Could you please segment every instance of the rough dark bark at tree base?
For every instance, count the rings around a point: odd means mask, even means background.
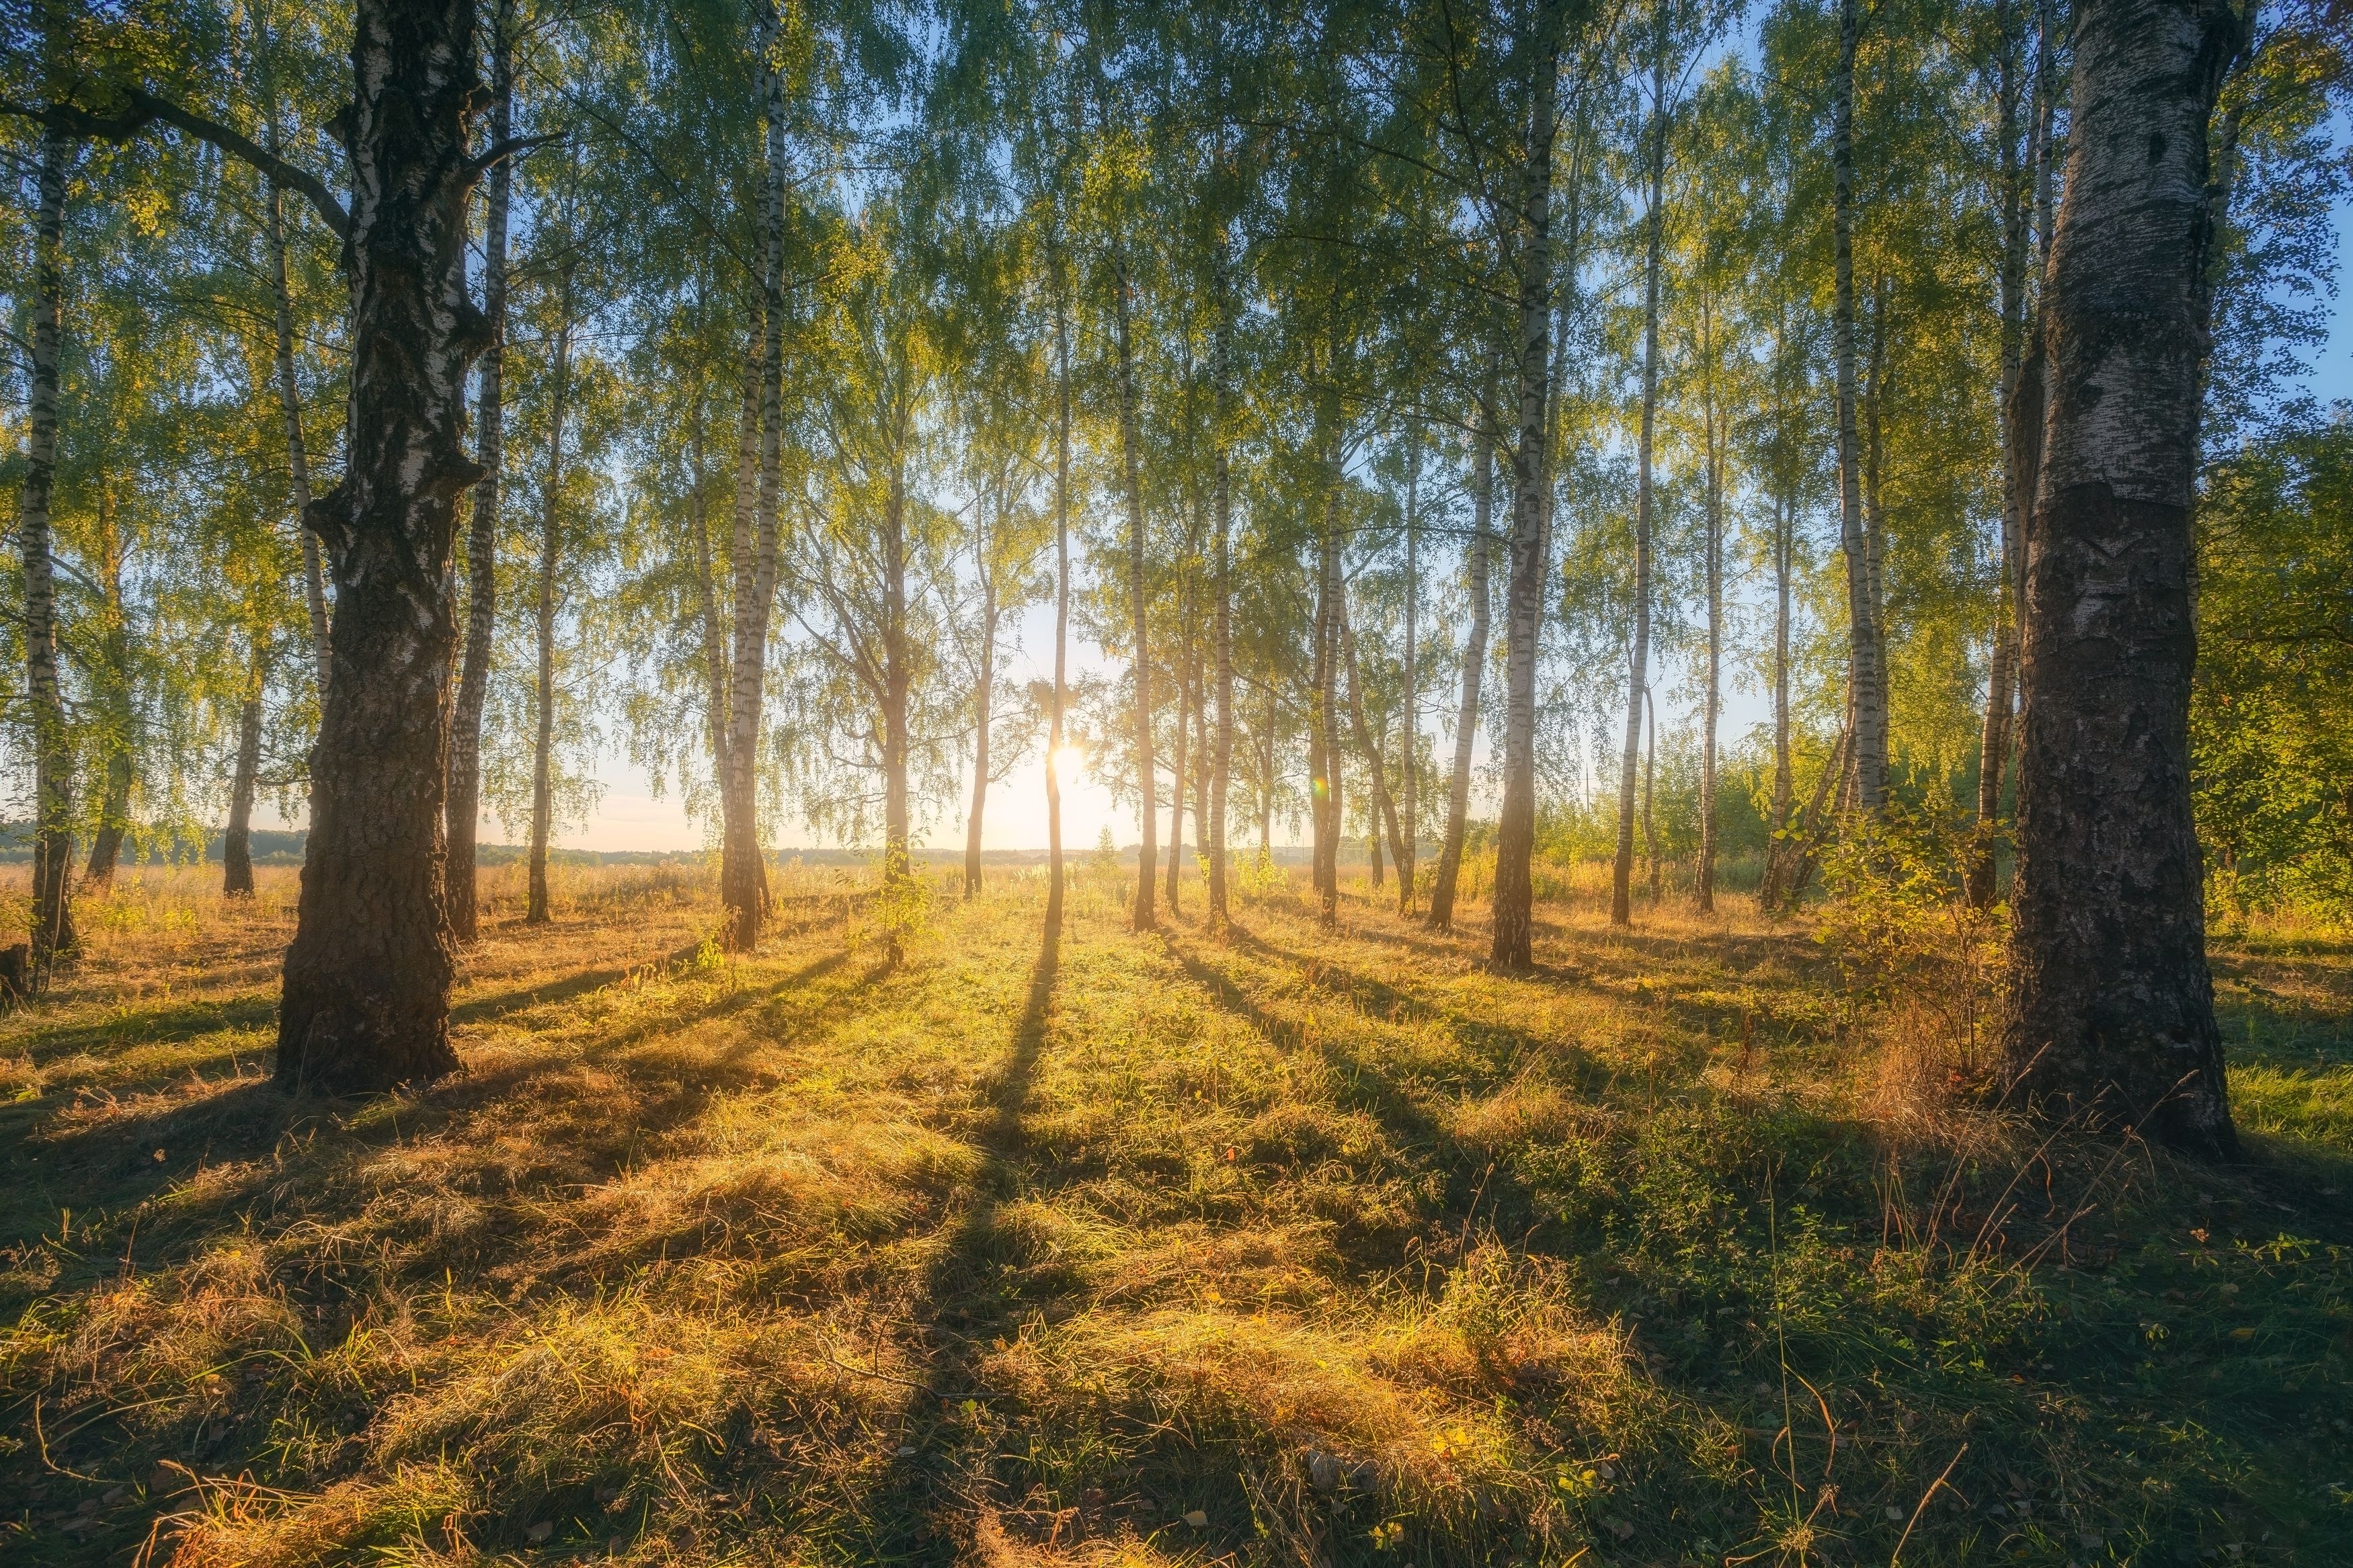
[[[2185,510],[2118,500],[2086,487],[2047,500],[2029,580],[2030,623],[2025,655],[2029,693],[2021,732],[2020,861],[2014,891],[2013,998],[2005,1046],[2016,1088],[2046,1113],[2137,1126],[2158,1142],[2221,1154],[2235,1150],[2203,936],[2201,868],[2189,807],[2186,721],[2194,637],[2187,586],[2190,532]],[[2051,626],[2050,605],[2088,604],[2136,623],[2078,640],[2070,625]]]
[[[2011,993],[2004,1036],[2005,1072],[2012,1097],[2048,1115],[2101,1127],[2135,1127],[2154,1141],[2215,1156],[2236,1151],[2204,945],[2201,868],[2190,804],[2187,718],[2195,651],[2190,517],[2209,244],[2207,126],[2224,76],[2244,40],[2241,16],[2219,0],[2085,0],[2079,11],[2070,166],[2048,274],[2043,341],[2049,366],[2041,493],[2027,521]]]
[[[448,678],[456,629],[446,586],[459,493],[482,474],[461,450],[467,366],[488,341],[487,323],[467,299],[464,267],[468,193],[476,176],[467,123],[478,92],[471,0],[358,0],[352,52],[357,95],[347,112],[353,199],[346,254],[353,346],[346,476],[306,517],[323,544],[337,587],[333,659],[312,766],[311,817],[295,936],[286,955],[274,1079],[286,1090],[369,1092],[430,1080],[458,1068],[447,1027],[454,955],[444,900]]]

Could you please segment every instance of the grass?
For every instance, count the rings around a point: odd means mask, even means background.
[[[46,1563],[2322,1563],[2352,1560],[2353,943],[2295,928],[2233,932],[2216,962],[2247,1163],[2226,1170],[2032,1132],[1950,1089],[1929,981],[1866,986],[1815,925],[1657,908],[1612,934],[1585,871],[1554,875],[1530,978],[1490,974],[1478,930],[1435,938],[1354,888],[1330,933],[1292,884],[1250,899],[1224,936],[1185,916],[1157,936],[1127,934],[1118,879],[1082,873],[1060,948],[1040,952],[1041,878],[1004,872],[970,905],[938,889],[895,965],[849,871],[785,868],[778,931],[756,958],[717,953],[709,891],[690,868],[561,868],[554,925],[522,928],[516,874],[491,872],[487,937],[465,960],[455,1027],[467,1074],[429,1092],[368,1104],[285,1100],[265,1083],[291,874],[232,907],[201,870],[140,872],[84,912],[90,955],[58,997],[0,1026],[0,1558]]]

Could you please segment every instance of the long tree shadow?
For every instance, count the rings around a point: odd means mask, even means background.
[[[141,1046],[179,1044],[215,1033],[259,1029],[275,1023],[277,995],[268,993],[255,995],[195,1000],[132,1016],[111,1011],[100,1017],[58,1022],[44,1027],[37,1022],[26,1032],[21,1048],[38,1066],[82,1055],[121,1050]]]
[[[1399,1075],[1377,1059],[1374,1052],[1338,1031],[1321,1031],[1311,1047],[1334,1072],[1335,1107],[1372,1116],[1394,1142],[1399,1157],[1440,1179],[1440,1194],[1424,1216],[1430,1233],[1424,1255],[1461,1239],[1481,1205],[1526,1206],[1519,1177],[1462,1143],[1424,1103],[1433,1090]],[[1285,1053],[1309,1048],[1303,1026],[1264,1006],[1233,978],[1172,938],[1167,948],[1189,979],[1219,1005]],[[1239,932],[1234,945],[1281,957],[1284,951]],[[1403,1259],[1369,1256],[1357,1261],[1377,1273]],[[1451,1021],[1452,1016],[1431,1010],[1430,1016]]]
[[[585,971],[560,980],[523,986],[491,995],[472,998],[452,1006],[450,1023],[462,1026],[494,1019],[538,1006],[564,1003],[623,981],[652,965],[670,973],[695,961],[702,946],[699,937],[661,958],[645,963]]]
[[[1297,971],[1317,988],[1342,996],[1371,1018],[1437,1025],[1447,1029],[1464,1050],[1487,1065],[1486,1081],[1493,1083],[1506,1079],[1519,1064],[1540,1057],[1580,1091],[1596,1092],[1608,1082],[1609,1071],[1576,1043],[1443,1007],[1401,988],[1322,958],[1310,958],[1237,927],[1230,941],[1237,949]]]
[[[876,1486],[876,1505],[860,1511],[878,1527],[862,1545],[876,1562],[949,1563],[958,1559],[957,1544],[942,1533],[934,1521],[968,1515],[978,1500],[970,1495],[971,1472],[951,1468],[939,1451],[987,1440],[973,1429],[985,1405],[1004,1410],[1000,1394],[978,1383],[979,1363],[989,1343],[1011,1332],[1022,1313],[1039,1304],[1039,1293],[998,1231],[998,1212],[1020,1193],[1024,1179],[1024,1111],[1035,1083],[1059,973],[1061,933],[1049,925],[1031,974],[1027,997],[1002,1067],[982,1091],[987,1114],[976,1133],[982,1158],[963,1212],[917,1298],[923,1305],[912,1333],[932,1353],[909,1415],[919,1431],[942,1440],[902,1447]]]
[[[717,1097],[758,1084],[765,1076],[752,1060],[768,1036],[756,1030],[718,1054],[681,1060],[643,1051],[648,1039],[760,1005],[831,974],[850,954],[838,949],[766,984],[729,991],[702,1006],[667,1012],[572,1049],[533,1052],[414,1093],[368,1102],[287,1096],[263,1076],[213,1080],[134,1100],[79,1128],[29,1128],[17,1142],[40,1144],[42,1179],[26,1200],[0,1205],[0,1245],[21,1245],[56,1216],[53,1196],[97,1220],[107,1247],[125,1254],[135,1240],[138,1268],[165,1267],[190,1247],[199,1247],[267,1192],[272,1211],[301,1214],[394,1145],[427,1143],[501,1108],[539,1103],[539,1117],[561,1112],[562,1134],[536,1141],[559,1155],[507,1176],[505,1204],[536,1203],[611,1181],[648,1144],[706,1114]],[[492,1272],[522,1266],[533,1245],[530,1227],[491,1226],[410,1258],[407,1277],[436,1277],[446,1268]],[[586,1068],[607,1086],[594,1100],[581,1100],[568,1078]],[[870,994],[849,986],[795,1026]],[[332,1305],[343,1294],[330,1279],[311,1281],[316,1304]],[[153,1215],[146,1212],[174,1188],[185,1189]],[[693,1249],[671,1245],[670,1257]]]

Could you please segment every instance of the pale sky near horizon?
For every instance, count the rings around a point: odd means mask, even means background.
[[[617,749],[604,755],[596,772],[605,792],[588,820],[558,836],[565,847],[602,851],[700,850],[709,842],[702,826],[690,821],[676,794],[653,797],[645,773]],[[1039,762],[1034,753],[990,791],[984,815],[984,847],[994,849],[1043,849],[1046,842],[1046,807]],[[1066,848],[1079,853],[1093,847],[1105,823],[1123,847],[1136,841],[1134,805],[1114,806],[1108,790],[1092,776],[1082,757],[1071,757],[1063,767],[1063,838]],[[2353,296],[2339,294],[2329,343],[2318,355],[2307,388],[2323,402],[2353,398]],[[1005,675],[1015,689],[1050,674],[1052,625],[1049,607],[1034,605],[1017,629],[1021,646],[1009,660]],[[921,841],[934,848],[961,847],[968,784],[959,789],[955,804],[934,816]],[[1763,718],[1763,702],[1754,695],[1728,693],[1722,732],[1730,739]],[[1069,652],[1072,676],[1115,668],[1093,645],[1073,636]],[[2337,224],[2340,280],[2353,281],[2353,213],[2340,207]],[[779,848],[807,847],[818,842],[795,820],[776,840]],[[508,842],[521,837],[492,818],[480,825],[484,842]],[[1482,724],[1479,752],[1483,763],[1485,732]],[[1278,840],[1283,839],[1285,825],[1278,818]],[[1662,731],[1674,721],[1662,715]]]
[[[602,753],[595,772],[603,792],[588,818],[557,834],[564,847],[605,851],[692,851],[714,842],[702,825],[690,820],[676,793],[655,797],[647,776],[617,743]],[[1046,839],[1046,810],[1039,761],[1033,753],[990,792],[985,815],[984,846],[993,849],[1043,849]],[[1078,853],[1092,847],[1106,823],[1123,847],[1135,842],[1136,826],[1133,806],[1114,806],[1108,790],[1092,776],[1083,756],[1072,755],[1063,766],[1063,835],[1065,847]],[[2306,388],[2324,403],[2353,397],[2353,297],[2339,294],[2330,342],[2318,355]],[[1008,634],[1019,643],[1008,660],[1004,676],[1015,689],[1050,674],[1052,625],[1049,606],[1036,605]],[[962,846],[966,785],[926,824],[919,841],[934,849]],[[1727,690],[1722,732],[1728,741],[1761,721],[1766,711],[1758,695]],[[1071,675],[1116,673],[1116,665],[1092,644],[1074,635],[1070,647]],[[2340,206],[2337,218],[2340,280],[2353,280],[2353,212]],[[479,829],[484,843],[515,842],[522,837],[522,827],[486,817]],[[819,842],[794,819],[776,840],[778,848],[808,847]],[[1430,693],[1424,725],[1436,732],[1435,713],[1452,700],[1447,691]],[[1686,720],[1662,712],[1662,730]],[[1485,761],[1485,729],[1482,724],[1478,753]],[[1277,818],[1278,839],[1284,839],[1288,825]]]

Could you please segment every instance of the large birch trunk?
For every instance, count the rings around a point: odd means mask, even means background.
[[[482,476],[462,449],[467,368],[489,340],[489,326],[466,296],[467,198],[475,178],[467,124],[478,93],[472,0],[358,0],[352,50],[356,95],[347,110],[353,197],[345,256],[352,301],[352,371],[345,478],[309,510],[337,585],[333,658],[313,760],[311,825],[296,932],[286,956],[275,1079],[290,1090],[369,1091],[438,1078],[459,1065],[447,1036],[453,956],[444,897],[448,672],[455,631],[447,584],[458,495]]]
[[[2194,656],[2190,519],[2213,213],[2208,200],[2210,119],[2223,79],[2245,41],[2241,16],[2220,0],[2083,0],[2077,13],[2070,166],[2044,289],[2043,338],[2050,368],[2040,491],[2027,523],[2012,976],[2004,1046],[2009,1087],[2045,1114],[2137,1128],[2153,1140],[2214,1155],[2236,1150],[2205,951],[2200,858],[2190,806],[2187,717]]]
[[[1518,437],[1514,451],[1514,523],[1510,539],[1507,594],[1504,792],[1497,833],[1497,865],[1492,901],[1492,961],[1503,969],[1524,970],[1532,963],[1532,864],[1535,826],[1535,686],[1544,573],[1545,461],[1549,399],[1552,267],[1549,207],[1561,40],[1556,7],[1545,5],[1536,17],[1527,159],[1524,174],[1519,279]]]
[[[568,390],[571,300],[568,276],[563,287],[552,367],[551,424],[542,497],[536,624],[535,729],[525,924],[544,924],[551,919],[547,871],[554,800],[554,708],[555,698],[554,642],[560,547],[560,501],[563,480],[563,437]]]
[[[1883,805],[1887,752],[1886,714],[1877,607],[1862,510],[1857,420],[1856,314],[1852,259],[1854,203],[1852,142],[1855,58],[1860,26],[1859,0],[1841,0],[1839,51],[1832,81],[1833,277],[1832,321],[1841,544],[1845,555],[1850,620],[1851,700],[1854,738],[1851,751],[1859,805],[1874,816]]]
[[[477,452],[484,475],[475,489],[467,540],[467,616],[464,645],[451,728],[447,826],[447,898],[448,920],[456,941],[470,942],[478,937],[477,847],[480,783],[480,730],[492,656],[497,603],[496,560],[503,459],[503,352],[506,331],[507,258],[512,170],[503,159],[486,174],[482,304],[491,337],[477,369]],[[513,0],[499,0],[492,17],[491,99],[488,140],[494,145],[512,133]],[[299,428],[290,399],[290,428]]]
[[[1451,931],[1466,829],[1473,747],[1480,713],[1481,687],[1486,663],[1490,605],[1489,566],[1495,467],[1494,428],[1491,414],[1482,405],[1475,444],[1472,478],[1473,522],[1466,562],[1467,594],[1471,618],[1463,647],[1461,676],[1445,827],[1431,886],[1427,924],[1435,931]],[[1496,359],[1490,355],[1487,402],[1493,403]]]

